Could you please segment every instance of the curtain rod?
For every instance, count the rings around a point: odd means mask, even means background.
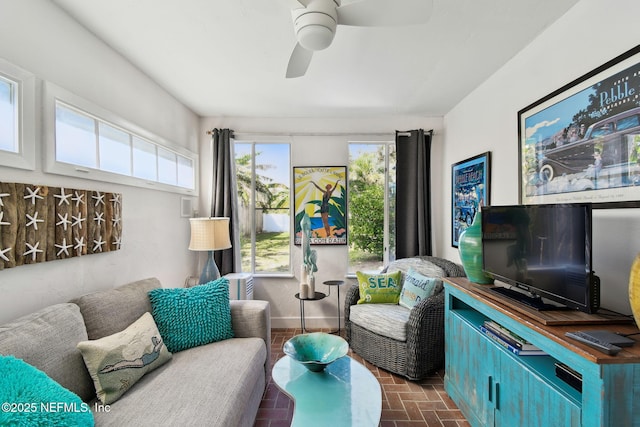
[[[288,132],[290,133],[282,132],[247,132],[234,130],[233,134],[250,135],[273,136],[393,136],[395,132],[376,133],[366,132]],[[410,132],[399,132],[399,136],[409,136]],[[205,134],[211,135],[214,130],[208,130]],[[428,133],[435,134],[434,130],[429,130],[424,133]]]

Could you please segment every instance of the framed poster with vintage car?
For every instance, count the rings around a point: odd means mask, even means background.
[[[640,45],[628,51],[518,112],[519,154],[519,199],[521,204],[534,204],[591,202],[596,207],[640,207]]]
[[[459,238],[463,231],[471,225],[479,208],[489,204],[490,188],[490,152],[486,152],[468,159],[452,164],[452,246],[458,248]]]

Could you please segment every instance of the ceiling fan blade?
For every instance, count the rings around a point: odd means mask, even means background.
[[[347,4],[337,8],[338,20],[338,24],[342,25],[361,26],[394,26],[423,24],[430,18],[433,6],[433,0],[398,0],[394,1],[384,0],[363,0],[361,1]]]
[[[309,66],[311,59],[313,55],[313,52],[304,48],[299,44],[297,43],[291,55],[288,65],[286,73],[286,78],[295,78],[303,76],[306,72]]]

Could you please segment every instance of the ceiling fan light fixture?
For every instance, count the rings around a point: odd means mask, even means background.
[[[315,51],[322,50],[328,47],[331,43],[334,37],[334,33],[331,29],[321,25],[309,25],[301,28],[298,32],[298,40],[301,46],[308,50]]]

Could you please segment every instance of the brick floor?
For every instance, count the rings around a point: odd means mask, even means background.
[[[431,376],[419,382],[410,381],[381,369],[365,361],[361,357],[349,350],[349,355],[369,369],[381,384],[382,392],[382,413],[379,427],[470,427],[461,412],[446,394],[444,390],[443,379],[444,371],[438,371]],[[286,395],[269,379],[266,391],[260,406],[254,427],[290,427],[293,411],[293,401]],[[272,365],[283,356],[282,347],[285,342],[294,335],[302,333],[300,329],[272,329],[271,361]]]

